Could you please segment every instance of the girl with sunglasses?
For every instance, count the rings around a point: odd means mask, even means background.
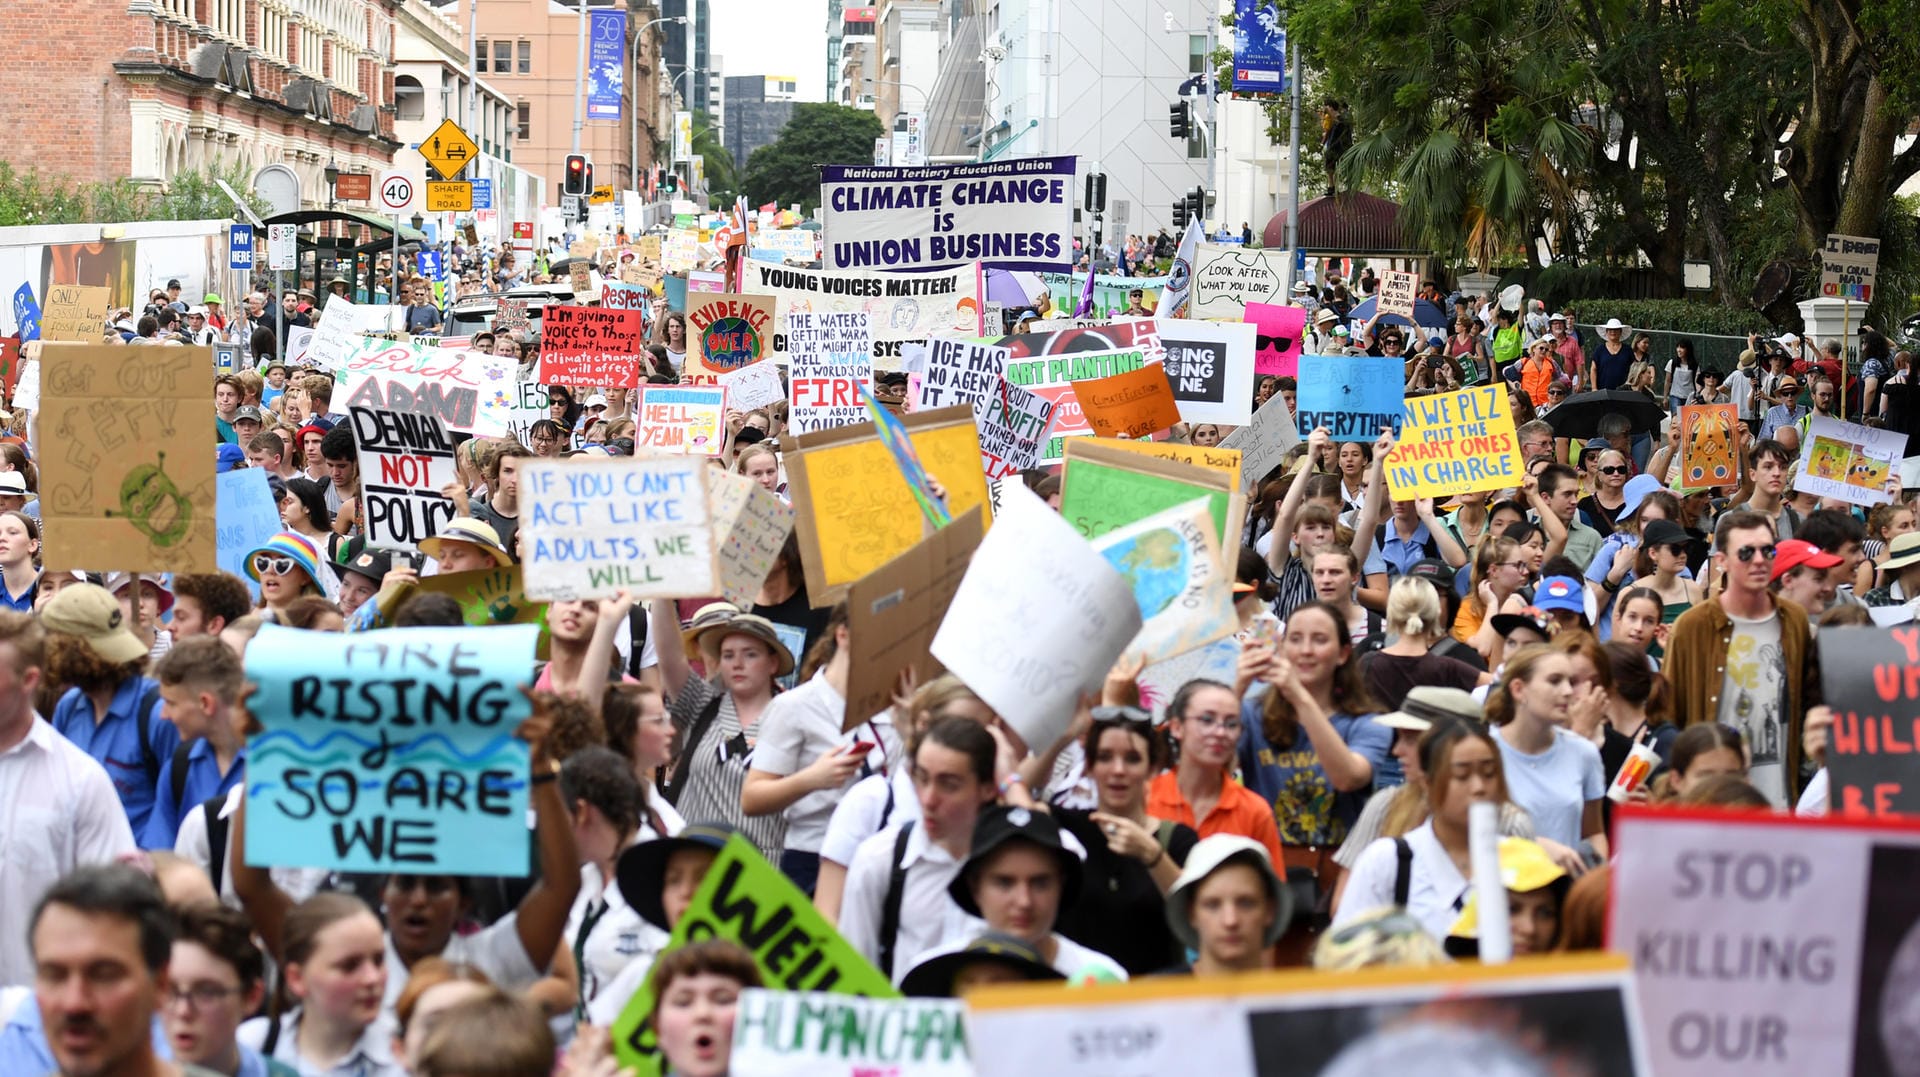
[[[1689,564],[1696,542],[1682,527],[1666,518],[1656,518],[1643,523],[1642,542],[1636,572],[1637,588],[1652,591],[1661,604],[1658,630],[1655,642],[1648,650],[1653,657],[1661,658],[1670,626],[1685,612],[1704,600],[1705,588],[1700,582],[1692,578]]]
[[[276,620],[285,623],[288,606],[301,597],[312,596],[330,600],[329,585],[337,588],[330,570],[322,565],[323,558],[313,540],[297,532],[287,531],[277,534],[247,555],[243,566],[249,577],[259,584],[261,593],[260,608],[272,612]]]

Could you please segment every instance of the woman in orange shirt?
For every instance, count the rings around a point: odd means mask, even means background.
[[[1267,848],[1273,863],[1280,863],[1282,855],[1272,805],[1228,776],[1235,760],[1242,732],[1240,699],[1230,686],[1211,680],[1192,680],[1181,687],[1167,707],[1167,728],[1179,747],[1177,767],[1157,775],[1149,785],[1148,813],[1153,817],[1192,826],[1202,838],[1223,833],[1253,838]]]

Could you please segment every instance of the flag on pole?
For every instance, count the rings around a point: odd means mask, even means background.
[[[1168,285],[1163,289],[1155,313],[1156,322],[1184,317],[1190,303],[1193,280],[1193,267],[1203,229],[1198,220],[1190,220],[1178,247],[1168,275]]]
[[[1081,298],[1073,316],[1077,318],[1087,318],[1093,316],[1094,306],[1094,291],[1096,271],[1090,262],[1085,283],[1082,290]]]

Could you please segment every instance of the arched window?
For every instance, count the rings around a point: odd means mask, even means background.
[[[394,89],[396,112],[396,118],[403,121],[425,119],[425,92],[419,80],[409,75],[398,75],[395,80]]]

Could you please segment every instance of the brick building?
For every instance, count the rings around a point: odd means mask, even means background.
[[[21,46],[16,63],[0,68],[0,137],[14,163],[88,182],[128,178],[161,186],[178,173],[236,160],[251,174],[267,164],[285,164],[300,175],[306,203],[324,206],[327,189],[321,172],[330,159],[343,171],[378,171],[394,159],[392,73],[395,0],[133,0],[70,0],[59,4],[7,3],[0,12],[0,33]]]

